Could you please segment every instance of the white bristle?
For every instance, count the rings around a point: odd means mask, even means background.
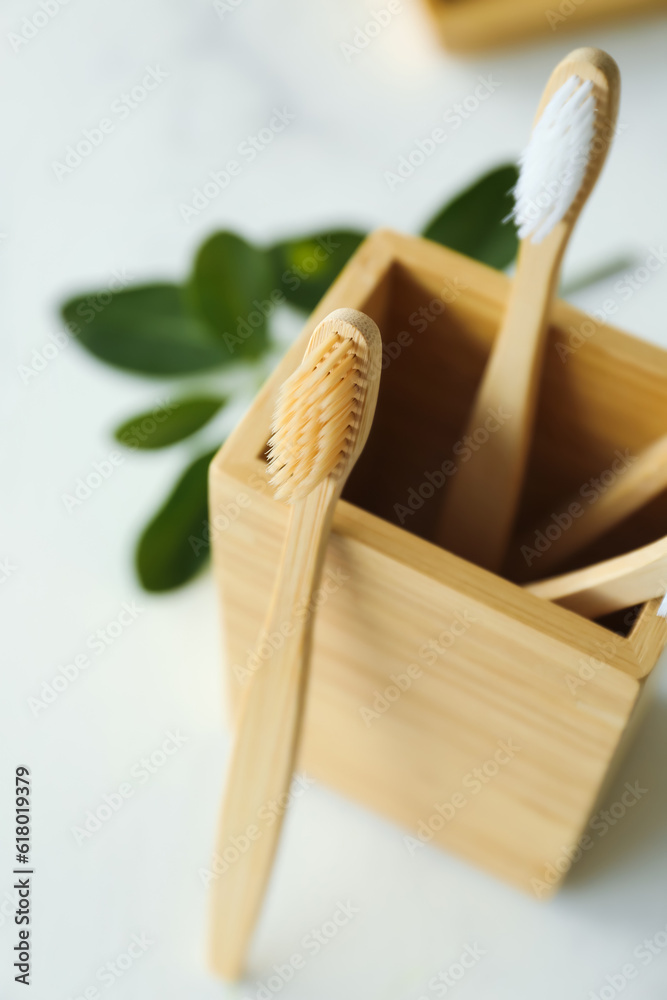
[[[666,594],[657,612],[658,615],[662,617],[667,618],[667,594]]]
[[[354,341],[335,334],[314,350],[308,353],[300,366],[282,386],[275,407],[268,457],[268,471],[278,499],[292,502],[305,496],[326,477],[337,470],[349,452],[358,426],[364,379],[360,372],[360,361]]]
[[[595,103],[590,80],[583,82],[576,76],[571,76],[557,91],[547,105],[534,128],[528,145],[520,159],[520,174],[514,191],[515,205],[511,216],[517,223],[519,239],[530,237],[533,243],[540,243],[568,213],[580,190],[588,167],[595,130]]]

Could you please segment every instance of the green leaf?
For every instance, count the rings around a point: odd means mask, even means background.
[[[181,375],[213,368],[229,361],[229,354],[204,323],[190,312],[180,287],[172,284],[154,284],[127,288],[114,293],[106,291],[75,297],[62,305],[62,315],[79,342],[98,358],[120,368],[145,374],[166,376]]]
[[[354,252],[365,238],[365,234],[355,231],[341,230],[284,241],[273,246],[269,252],[273,261],[279,287],[289,303],[309,313],[318,303]]]
[[[187,438],[206,424],[226,403],[226,398],[217,396],[200,396],[186,398],[170,403],[161,404],[150,410],[134,416],[119,426],[114,433],[114,438],[127,447],[150,450],[162,448]]]
[[[634,256],[628,255],[618,256],[595,266],[577,277],[563,284],[559,290],[558,295],[563,296],[571,295],[600,282],[606,281],[622,272],[634,269],[638,264],[638,259]]]
[[[498,269],[507,267],[517,257],[518,239],[513,221],[504,222],[513,207],[512,190],[518,178],[518,168],[513,165],[504,165],[486,174],[447,204],[444,208],[423,230],[423,236]]]
[[[181,586],[193,577],[206,563],[209,552],[208,531],[207,479],[209,465],[216,452],[212,451],[199,457],[184,471],[167,500],[146,527],[139,540],[136,552],[136,565],[140,580],[145,589],[152,592],[162,592]]]
[[[274,272],[269,255],[231,232],[219,232],[210,237],[200,248],[196,256],[192,275],[188,287],[188,297],[194,311],[210,325],[232,356],[237,360],[258,357],[268,349],[267,317],[276,309]]]

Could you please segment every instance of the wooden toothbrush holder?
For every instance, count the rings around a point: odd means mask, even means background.
[[[210,510],[213,556],[225,629],[229,689],[234,703],[242,678],[263,664],[252,655],[268,605],[286,529],[288,508],[273,499],[266,472],[265,452],[274,400],[280,384],[298,366],[313,328],[334,308],[349,306],[370,314],[382,331],[385,361],[372,434],[338,505],[318,603],[311,677],[300,766],[313,776],[402,825],[413,849],[420,840],[444,847],[529,892],[544,895],[560,880],[639,714],[649,675],[667,641],[667,622],[656,616],[657,600],[619,618],[621,633],[536,597],[510,581],[456,557],[430,542],[450,465],[465,448],[479,448],[503,414],[493,414],[475,442],[461,442],[466,417],[503,312],[510,282],[505,275],[425,240],[379,230],[365,241],[308,321],[302,333],[210,467]],[[555,302],[520,527],[540,523],[593,476],[608,468],[618,448],[637,452],[662,433],[667,396],[667,353],[599,322],[559,300]],[[609,556],[665,534],[664,496],[599,543],[597,557]]]
[[[531,36],[544,35],[554,37],[565,31],[579,31],[593,23],[616,18],[632,16],[638,13],[665,10],[667,0],[425,0],[444,45],[452,51],[471,52],[524,41]]]

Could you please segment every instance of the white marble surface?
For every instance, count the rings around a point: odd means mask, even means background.
[[[409,856],[400,830],[318,786],[296,801],[251,959],[251,983],[226,989],[209,976],[204,961],[205,897],[196,872],[209,857],[228,738],[221,706],[220,647],[211,574],[175,595],[152,599],[139,591],[130,564],[130,543],[184,461],[188,446],[125,461],[86,503],[68,515],[61,495],[112,450],[111,428],[173,387],[112,371],[70,344],[26,385],[17,372],[59,329],[55,306],[69,293],[107,283],[117,269],[134,279],[182,276],[201,237],[216,227],[233,227],[261,241],[331,223],[416,230],[444,199],[481,170],[519,152],[549,68],[572,46],[592,42],[612,51],[623,71],[622,121],[627,123],[572,242],[565,269],[569,276],[628,249],[641,257],[667,239],[666,136],[662,123],[667,80],[665,20],[656,18],[570,37],[558,31],[536,46],[464,61],[440,52],[416,0],[349,63],[342,49],[379,3],[241,0],[222,17],[205,0],[71,0],[15,52],[9,35],[40,10],[37,0],[6,0],[2,14],[4,118],[2,237],[3,291],[2,396],[5,407],[0,555],[14,567],[0,587],[4,657],[0,720],[3,737],[0,821],[0,979],[3,998],[28,995],[11,977],[14,925],[5,917],[12,865],[11,798],[13,768],[24,762],[32,768],[34,807],[34,1000],[103,996],[118,1000],[267,996],[258,987],[297,951],[307,962],[278,993],[291,998],[414,1000],[439,995],[428,982],[455,963],[467,944],[485,952],[449,994],[501,1000],[587,998],[629,961],[640,968],[622,996],[654,1000],[665,995],[667,953],[644,965],[632,952],[667,925],[665,842],[666,687],[609,795],[612,803],[628,779],[650,790],[577,867],[560,896],[543,906],[434,849]],[[183,223],[178,206],[270,118],[273,107],[288,108],[295,121],[190,224]],[[501,86],[410,180],[392,192],[383,175],[489,73]],[[51,165],[153,66],[168,76],[74,172],[58,181]],[[115,619],[123,602],[137,602],[141,613],[37,719],[27,702],[59,668],[87,648],[87,636]],[[619,308],[617,323],[666,346],[667,267]],[[130,779],[136,792],[89,841],[78,846],[71,831],[117,787]],[[332,917],[339,901],[350,900],[358,912],[316,956],[303,937]],[[170,729],[186,735],[185,744],[145,783],[134,765],[160,747]],[[119,978],[96,971],[125,952],[134,933],[153,942]],[[614,289],[597,286],[576,301],[594,310]],[[207,432],[213,442],[224,422]]]

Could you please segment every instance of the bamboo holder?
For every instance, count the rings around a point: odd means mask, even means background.
[[[441,490],[506,306],[510,283],[505,275],[427,241],[380,230],[364,242],[310,318],[302,334],[210,466],[210,504],[213,558],[225,628],[227,682],[233,706],[273,586],[287,522],[286,507],[273,499],[268,485],[265,452],[276,391],[301,358],[308,338],[324,315],[341,305],[359,309],[373,318],[382,331],[384,358],[378,404],[368,443],[335,510],[314,634],[309,692],[299,763],[309,774],[400,824],[406,836],[443,847],[534,895],[553,891],[564,874],[563,851],[576,843],[611,776],[647,697],[647,681],[667,640],[667,622],[656,615],[657,601],[608,625],[586,619],[436,546],[433,540]],[[664,433],[663,416],[667,390],[667,353],[604,324],[563,362],[559,351],[587,321],[586,315],[557,299],[552,308],[534,436],[518,523],[519,534],[542,521],[621,448],[637,454]],[[667,498],[663,494],[598,542],[597,559],[612,557],[662,537],[667,523]],[[467,775],[495,760],[501,741],[520,748],[475,795],[465,785]],[[445,822],[437,807],[463,799],[463,805]]]

